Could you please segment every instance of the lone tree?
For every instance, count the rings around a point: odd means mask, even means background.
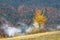
[[[42,10],[36,9],[34,18],[33,19],[34,26],[33,30],[36,32],[42,31],[43,33],[43,29],[45,32],[46,28],[45,30],[44,26],[45,25],[47,18],[44,16],[45,10]]]
[[[46,24],[45,23],[47,19],[44,15],[45,10],[42,10],[36,9],[35,16],[34,15],[33,21],[38,23],[40,25]]]

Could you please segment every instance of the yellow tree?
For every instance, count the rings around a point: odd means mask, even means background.
[[[38,23],[40,25],[46,24],[45,23],[47,19],[44,15],[44,11],[46,10],[42,10],[36,9],[35,15],[33,19],[33,21]]]
[[[44,25],[47,19],[44,15],[45,10],[42,10],[36,9],[34,19],[33,17],[34,26],[33,30],[37,32],[39,32],[39,27],[44,29],[45,31],[44,26]]]

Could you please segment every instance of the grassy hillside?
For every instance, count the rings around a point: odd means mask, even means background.
[[[55,32],[51,32],[41,33],[31,35],[33,34],[30,35],[20,36],[19,36],[11,38],[0,38],[0,40],[6,40],[4,39],[9,40],[60,40],[60,33],[59,35],[60,31],[53,31]]]

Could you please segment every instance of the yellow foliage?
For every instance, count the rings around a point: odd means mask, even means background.
[[[46,17],[44,15],[44,11],[42,12],[41,10],[37,9],[35,13],[35,15],[33,19],[33,21],[39,23],[37,24],[41,25],[45,24],[46,20]]]

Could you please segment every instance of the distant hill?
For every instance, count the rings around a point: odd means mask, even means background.
[[[27,24],[31,24],[32,22],[32,18],[34,17],[35,13],[35,9],[37,8],[41,9],[42,8],[46,8],[46,12],[45,15],[46,15],[48,19],[47,23],[50,24],[52,23],[52,25],[55,21],[56,24],[60,24],[59,21],[60,23],[59,19],[60,20],[59,16],[60,18],[60,7],[59,3],[60,5],[60,0],[45,0],[47,1],[41,0],[36,0],[38,1],[34,0],[17,0],[19,1],[15,0],[0,0],[0,11],[1,9],[0,13],[0,17],[3,17],[12,22],[13,22],[15,25],[17,21],[21,21]],[[49,19],[48,17],[49,15]],[[54,21],[54,22],[53,23],[53,21]]]

